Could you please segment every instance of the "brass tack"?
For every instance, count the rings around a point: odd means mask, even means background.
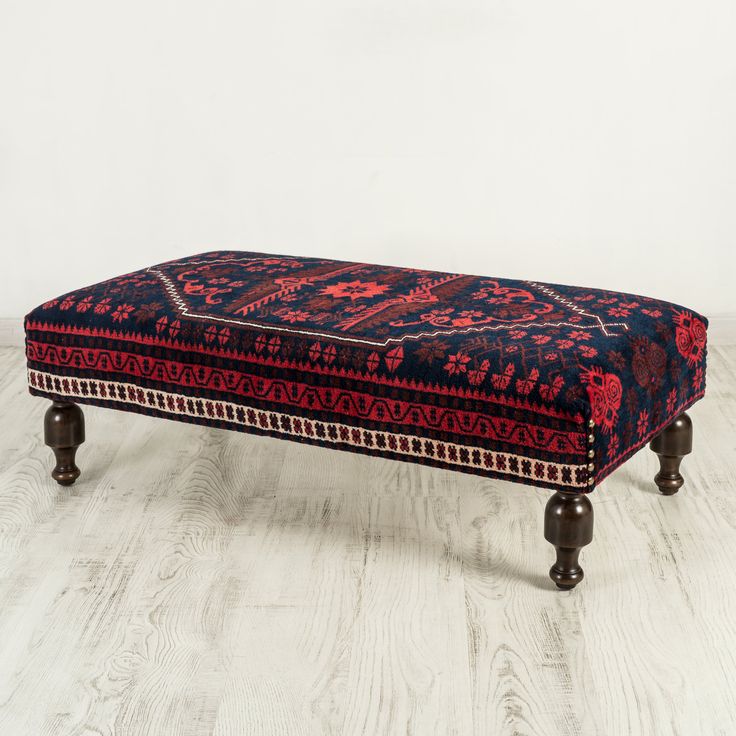
[[[593,472],[594,470],[594,464],[592,463],[591,462],[588,466],[588,470],[589,472]]]
[[[595,424],[593,420],[591,418],[588,423],[589,428],[594,428]]]
[[[588,437],[588,441],[591,445],[594,441],[594,436],[595,435],[591,434]]]
[[[588,457],[592,459],[595,455],[595,451],[592,449],[591,448],[588,452]]]

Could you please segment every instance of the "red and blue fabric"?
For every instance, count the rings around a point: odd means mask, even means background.
[[[705,393],[706,319],[685,307],[640,296],[586,288],[310,258],[227,251],[207,253],[164,263],[65,294],[34,309],[25,319],[30,392],[54,399],[105,406],[437,466],[563,490],[587,492]]]

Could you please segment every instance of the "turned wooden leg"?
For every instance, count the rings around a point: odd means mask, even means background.
[[[51,475],[58,483],[65,486],[73,484],[80,474],[80,470],[74,462],[77,449],[85,440],[84,420],[83,413],[77,404],[53,401],[46,413],[44,419],[44,441],[54,452],[56,463]]]
[[[655,477],[654,481],[663,495],[674,495],[685,482],[679,471],[682,458],[692,450],[692,421],[686,413],[682,413],[657,436],[650,442],[650,448],[659,456],[660,470]]]
[[[565,590],[574,588],[584,578],[584,572],[578,561],[580,550],[592,541],[594,516],[591,502],[586,494],[558,491],[548,501],[545,512],[544,533],[545,539],[556,547],[557,558],[549,573],[551,578],[558,588]]]

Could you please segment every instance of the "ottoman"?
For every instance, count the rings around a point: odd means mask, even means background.
[[[691,421],[684,411],[705,393],[706,319],[686,308],[646,297],[587,288],[311,258],[236,251],[206,253],[156,265],[62,295],[37,307],[25,319],[29,392],[53,401],[45,416],[45,441],[55,452],[54,480],[65,486],[76,481],[75,449],[85,440],[81,404],[91,404],[440,467],[552,489],[546,509],[544,533],[557,552],[550,576],[559,588],[571,589],[584,578],[578,554],[592,540],[593,512],[588,495],[613,470],[649,441],[661,464],[655,482],[662,494],[674,494],[684,482],[678,467],[692,445]]]

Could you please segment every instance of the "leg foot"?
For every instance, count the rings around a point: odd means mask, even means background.
[[[80,471],[75,462],[76,449],[85,441],[84,420],[82,412],[78,405],[70,403],[54,401],[47,411],[44,418],[44,441],[54,452],[56,464],[50,475],[61,485],[71,485],[80,476]]]
[[[665,495],[672,495],[678,491],[685,481],[679,471],[681,462],[684,456],[692,451],[692,423],[687,413],[682,413],[656,437],[650,442],[650,448],[659,456],[660,470],[655,477],[655,482],[661,493]]]
[[[565,590],[573,589],[584,578],[584,572],[578,561],[580,550],[592,541],[593,533],[593,507],[587,495],[561,491],[555,493],[548,501],[545,512],[544,535],[546,540],[555,546],[557,555],[555,564],[550,569],[550,577],[558,588]]]

